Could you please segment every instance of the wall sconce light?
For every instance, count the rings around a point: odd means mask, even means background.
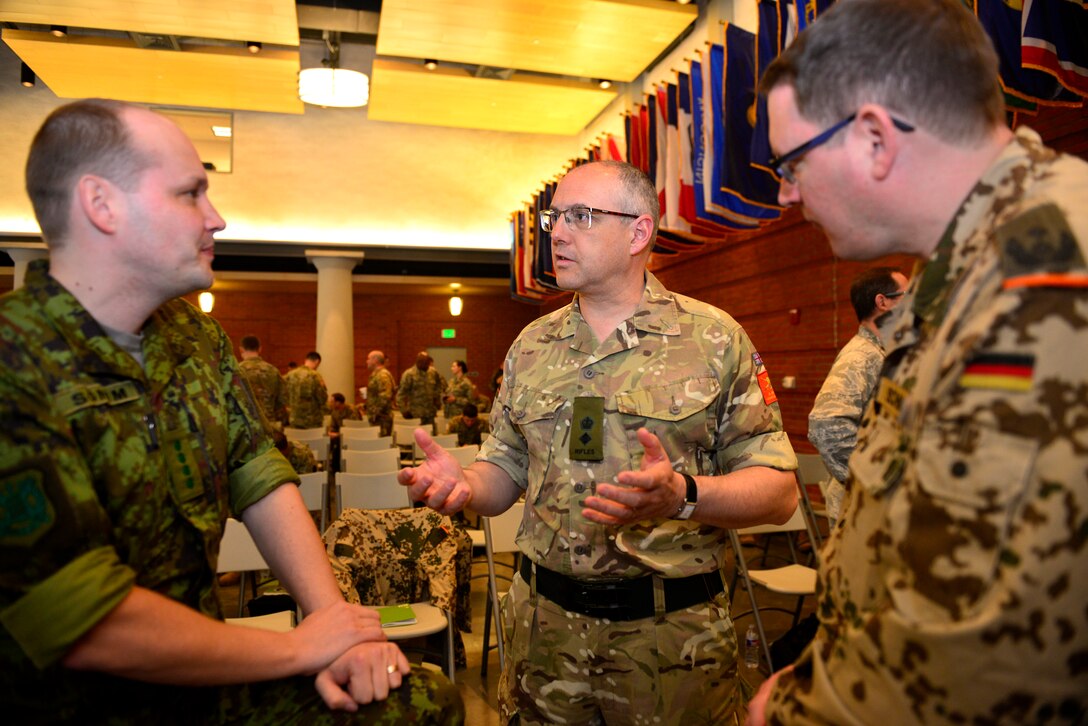
[[[262,49],[262,43],[257,41],[248,41],[246,44],[247,49],[251,54],[255,54],[259,53]]]
[[[20,72],[21,84],[25,87],[30,88],[34,86],[36,81],[36,76],[30,67],[25,62],[22,63]]]
[[[438,61],[433,59],[425,59],[423,63],[425,69],[432,71],[436,69],[438,65]]]
[[[612,85],[611,81],[607,79],[598,79],[598,85],[600,89],[605,90],[609,89]]]
[[[214,307],[215,299],[213,293],[206,291],[200,293],[198,296],[198,304],[202,312],[207,313],[211,313]]]
[[[449,310],[451,315],[456,317],[462,313],[463,307],[463,303],[462,298],[457,295],[462,284],[458,283],[451,283],[450,286],[454,294],[449,300]]]

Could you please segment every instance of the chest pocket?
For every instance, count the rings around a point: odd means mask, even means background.
[[[557,431],[561,410],[568,400],[563,396],[527,386],[517,385],[512,388],[509,398],[503,404],[509,407],[509,417],[526,441],[529,454],[529,483],[540,482],[551,461],[554,447],[566,447],[566,433]]]
[[[623,415],[628,449],[634,459],[641,459],[642,447],[637,438],[637,430],[644,426],[660,438],[671,459],[675,460],[682,450],[684,458],[689,461],[696,450],[709,450],[713,448],[716,427],[714,402],[720,397],[721,389],[718,379],[711,377],[697,377],[664,385],[617,393],[615,399],[617,410]]]

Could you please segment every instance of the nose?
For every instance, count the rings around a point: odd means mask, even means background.
[[[786,178],[781,178],[780,187],[778,195],[778,201],[781,206],[787,207],[801,203],[801,197],[798,185],[790,182]]]
[[[205,195],[204,199],[207,206],[205,213],[205,226],[208,231],[214,234],[225,229],[226,224],[225,220],[221,217],[208,197]]]

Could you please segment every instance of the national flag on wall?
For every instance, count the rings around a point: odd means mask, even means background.
[[[644,118],[644,124],[646,143],[646,168],[644,169],[650,180],[656,182],[656,171],[658,156],[656,144],[657,132],[657,107],[656,93],[652,93],[646,95],[646,103],[643,107],[646,111]]]
[[[755,49],[755,68],[754,81],[756,89],[766,69],[787,45],[789,28],[788,8],[796,8],[792,0],[787,0],[785,6],[777,0],[760,0],[758,7],[758,28]],[[751,164],[761,172],[775,174],[766,162],[773,157],[769,141],[769,129],[766,97],[757,93],[755,97],[755,119],[750,150]]]
[[[606,138],[606,146],[607,152],[606,159],[616,161],[626,161],[624,152],[614,135],[609,133]]]
[[[1021,35],[1021,66],[1050,74],[1066,89],[1081,96],[1088,96],[1088,5],[1082,0],[1023,0]]]
[[[667,119],[665,186],[666,202],[662,217],[662,226],[672,230],[689,231],[690,226],[680,213],[681,167],[681,155],[678,100],[678,86],[669,82],[665,87]]]
[[[678,73],[677,83],[678,91],[678,135],[680,147],[680,185],[679,216],[690,224],[698,222],[694,199],[694,183],[693,160],[694,155],[693,136],[693,126],[690,75],[685,73]]]
[[[667,98],[665,90],[658,88],[653,95],[654,126],[655,135],[649,141],[655,149],[654,181],[658,194],[660,206],[660,218],[665,219],[668,213],[666,192],[668,147],[667,142]]]
[[[539,288],[549,291],[560,292],[555,275],[552,253],[552,243],[551,234],[540,228],[537,215],[536,225],[537,242],[534,251],[532,270],[532,278]],[[557,184],[556,182],[549,182],[537,196],[535,206],[537,210],[545,210],[550,208]]]

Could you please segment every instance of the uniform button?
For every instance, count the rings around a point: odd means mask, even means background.
[[[514,417],[518,419],[522,419],[525,415],[525,411],[523,410],[519,410],[514,413]]]
[[[575,547],[575,554],[580,556],[584,556],[588,554],[588,547],[581,545]]]
[[[968,467],[966,463],[962,461],[957,461],[952,465],[951,470],[952,475],[956,477],[962,477],[966,475],[968,471]]]
[[[574,489],[576,493],[581,493],[585,491],[585,485],[582,483],[578,483],[574,485]]]
[[[681,407],[678,402],[674,402],[669,409],[670,413],[675,414],[673,415],[680,413]]]
[[[588,368],[583,370],[583,376],[588,379],[592,379],[596,374],[594,370]]]

